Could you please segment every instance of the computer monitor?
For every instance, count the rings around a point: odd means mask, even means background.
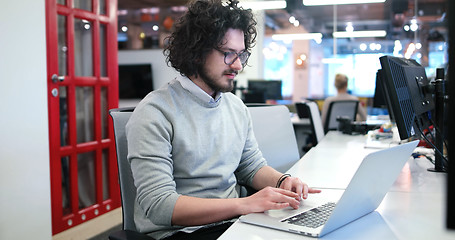
[[[389,103],[389,107],[398,129],[399,135],[402,140],[415,136],[420,132],[419,130],[429,127],[429,117],[430,113],[434,108],[434,101],[432,97],[431,88],[425,72],[424,67],[412,59],[389,56],[384,56],[379,58],[382,68],[381,81],[383,81]]]
[[[373,106],[374,108],[378,108],[387,109],[388,107],[387,99],[385,94],[387,94],[387,92],[385,92],[383,81],[381,81],[381,75],[383,70],[381,69],[379,69],[376,74],[376,78],[374,95],[373,98]]]
[[[141,99],[153,90],[153,85],[152,64],[123,64],[119,66],[119,99]]]
[[[395,121],[393,114],[393,112],[390,107],[391,103],[389,102],[389,98],[383,78],[383,74],[384,74],[382,69],[379,69],[376,74],[375,91],[374,90],[373,102],[372,107],[374,108],[387,110],[387,114],[389,115],[391,121]]]
[[[265,100],[281,100],[283,99],[282,94],[282,81],[280,80],[248,80],[248,93],[255,94],[263,94]]]

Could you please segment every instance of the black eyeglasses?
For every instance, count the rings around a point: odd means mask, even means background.
[[[239,58],[242,65],[243,66],[245,65],[250,55],[251,54],[247,51],[243,51],[239,53],[235,52],[226,52],[216,48],[214,48],[218,51],[224,54],[224,62],[226,65],[230,65],[234,63]]]

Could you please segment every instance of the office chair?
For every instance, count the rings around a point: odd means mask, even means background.
[[[338,117],[347,117],[351,119],[354,122],[356,118],[359,101],[357,100],[341,100],[339,101],[334,101],[330,103],[325,121],[324,128],[324,132],[326,133],[331,130],[337,130],[338,128],[338,124],[339,124],[337,120]]]
[[[311,127],[311,131],[309,134],[312,140],[303,148],[304,152],[306,152],[312,147],[317,145],[321,141],[324,136],[324,130],[320,114],[318,107],[316,103],[311,101],[307,101],[303,102],[299,102],[295,103],[297,113],[300,118],[309,118]]]
[[[289,111],[287,107],[283,105],[255,105],[248,107],[252,120],[254,133],[260,149],[264,157],[267,161],[268,165],[281,172],[285,172],[297,162],[300,158],[296,139]]]
[[[282,172],[286,172],[293,164],[299,160],[299,155],[289,111],[287,107],[280,105],[273,106],[263,105],[259,107],[249,107],[252,118],[254,131],[260,148],[269,165]],[[127,160],[127,145],[125,131],[125,126],[135,107],[112,109],[109,111],[114,123],[114,131],[117,155],[118,169],[122,203],[123,229],[109,235],[110,240],[152,240],[154,239],[137,231],[134,221],[134,203],[136,195],[136,188],[134,184],[129,162]],[[240,196],[246,196],[252,193],[251,189],[243,188]]]
[[[109,235],[109,240],[155,240],[152,237],[138,232],[137,231],[134,221],[134,204],[136,196],[136,188],[134,184],[129,162],[127,160],[127,155],[128,151],[127,146],[127,141],[125,133],[125,126],[129,119],[135,107],[129,107],[127,108],[118,108],[109,110],[109,113],[113,120],[117,158],[118,168],[118,172],[121,194],[122,208],[123,230],[115,232]]]

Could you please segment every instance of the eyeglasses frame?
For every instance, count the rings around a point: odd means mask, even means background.
[[[214,49],[218,51],[223,54],[224,54],[224,63],[227,65],[231,65],[238,59],[240,59],[242,66],[244,66],[246,65],[251,54],[251,53],[245,50],[242,51],[238,53],[233,51],[224,51],[220,49],[216,48]],[[226,59],[227,58],[229,54],[235,54],[236,56],[229,64]],[[240,58],[240,54],[245,54],[246,52],[247,56],[243,64]]]

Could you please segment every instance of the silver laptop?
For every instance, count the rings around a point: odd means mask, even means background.
[[[241,222],[282,230],[314,237],[320,237],[374,211],[379,205],[390,188],[397,178],[408,159],[418,143],[418,140],[390,148],[371,153],[365,157],[341,197],[337,202],[322,198],[324,202],[313,201],[311,196],[306,200],[304,200],[299,209],[295,210],[289,208],[280,210],[272,210],[261,213],[253,213],[239,217]],[[320,216],[323,219],[317,220]],[[323,195],[324,191],[319,194]]]

